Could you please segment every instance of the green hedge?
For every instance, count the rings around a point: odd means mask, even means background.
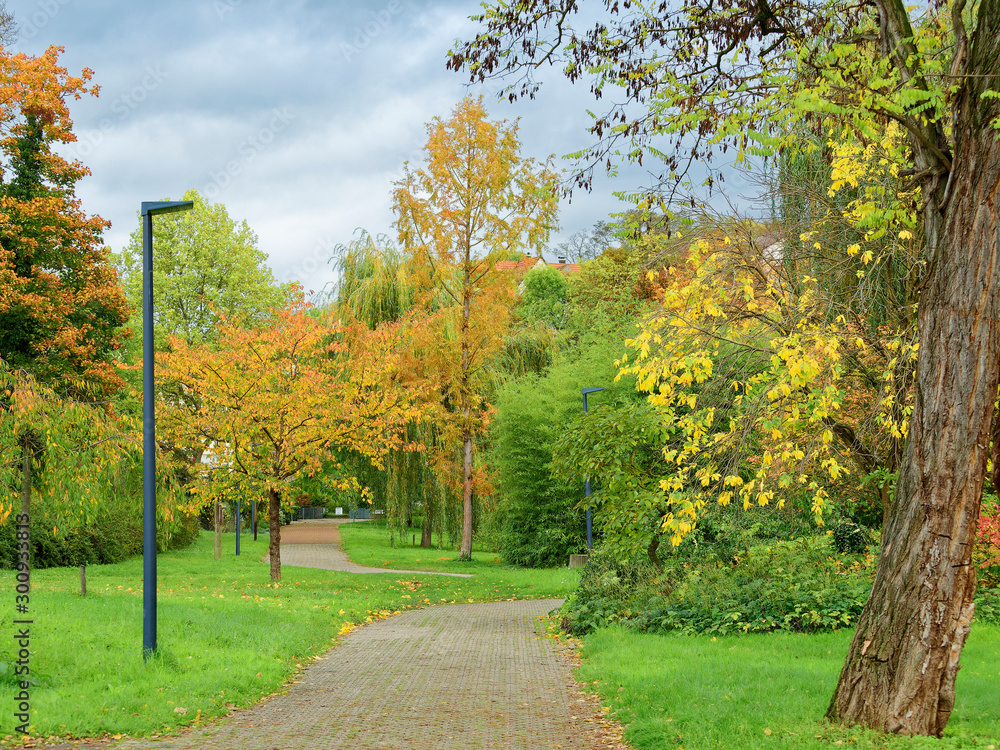
[[[92,521],[78,528],[55,530],[66,525],[53,511],[42,502],[33,499],[31,510],[32,569],[57,567],[117,563],[143,551],[142,504],[142,464],[138,463],[124,469],[114,483],[108,485],[98,504],[99,510]],[[197,517],[193,516],[180,516],[168,524],[158,523],[157,546],[159,551],[182,548],[191,543],[198,531]],[[0,527],[0,568],[11,569],[17,562],[17,550],[15,537],[17,508]]]

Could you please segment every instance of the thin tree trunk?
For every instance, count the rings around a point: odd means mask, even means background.
[[[660,545],[660,538],[658,534],[650,543],[647,548],[647,556],[657,571],[662,571],[663,567],[662,563],[658,557],[657,551]]]
[[[276,582],[280,581],[281,575],[280,548],[280,493],[272,487],[269,491],[269,524],[270,534],[269,547],[270,569],[271,579]]]
[[[896,733],[940,736],[953,710],[959,659],[974,612],[975,571],[970,560],[979,512],[1000,370],[1000,229],[996,203],[1000,186],[1000,145],[979,100],[974,84],[967,84],[956,130],[957,146],[941,242],[921,299],[918,318],[920,344],[915,382],[914,409],[896,491],[886,527],[873,589],[861,616],[827,717]],[[980,11],[991,5],[992,21],[980,16],[978,66],[973,59],[970,70],[997,75],[1000,3],[984,0]]]
[[[472,531],[473,497],[472,466],[473,442],[471,429],[466,428],[463,435],[464,459],[463,457],[464,480],[463,507],[463,529],[460,558],[462,560],[472,560]]]
[[[25,564],[24,571],[18,570],[19,575],[22,571],[25,575],[23,582],[27,587],[26,593],[30,595],[31,577],[31,546],[30,523],[30,509],[32,474],[32,460],[35,447],[33,437],[30,431],[26,431],[22,437],[22,463],[21,504],[20,515],[17,521],[17,527],[18,551],[17,562]],[[26,542],[26,547],[21,546],[21,542]]]
[[[472,543],[473,447],[471,420],[471,409],[470,376],[471,360],[469,339],[470,329],[471,284],[469,266],[469,257],[467,252],[466,259],[461,336],[461,361],[462,373],[461,378],[463,429],[463,529],[460,556],[460,560],[470,561],[472,557]]]

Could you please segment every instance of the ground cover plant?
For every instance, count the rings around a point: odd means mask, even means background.
[[[731,556],[721,557],[712,551],[666,558],[659,570],[643,557],[622,561],[605,550],[597,550],[582,577],[580,586],[563,607],[563,628],[578,636],[615,623],[638,631],[722,634],[777,631],[816,632],[853,627],[868,597],[874,575],[876,544],[859,553],[837,553],[834,534],[822,534],[790,540],[760,540]],[[976,595],[978,621],[1000,625],[1000,597],[997,589],[982,588]]]
[[[834,748],[839,747],[878,749],[1000,747],[1000,705],[995,687],[1000,679],[1000,627],[975,622],[962,655],[955,710],[942,739],[887,735],[858,728],[841,728],[819,720],[830,700],[851,636],[851,630],[813,634],[785,633],[691,637],[675,634],[655,635],[618,627],[600,629],[585,639],[577,677],[599,695],[613,717],[626,725],[626,738],[636,750],[708,749],[730,750]]]
[[[243,707],[279,690],[297,668],[329,648],[355,625],[405,608],[440,603],[565,596],[576,584],[578,573],[569,570],[523,571],[495,563],[491,554],[471,563],[458,563],[454,552],[389,548],[384,528],[361,531],[364,524],[346,525],[344,536],[355,562],[474,573],[472,578],[390,574],[362,575],[289,567],[280,583],[271,583],[264,557],[269,538],[262,534],[257,542],[244,532],[241,557],[234,557],[235,534],[223,534],[224,557],[214,561],[212,535],[203,532],[189,548],[158,556],[158,657],[144,665],[141,656],[142,628],[142,560],[138,557],[118,564],[87,567],[87,597],[79,596],[79,568],[54,568],[34,572],[32,585],[31,670],[40,683],[31,688],[31,735],[92,736],[107,734],[147,735],[168,732],[224,714],[232,707]],[[15,641],[7,639],[0,646],[0,703],[12,707],[16,693],[9,669]],[[11,593],[8,606],[0,606],[0,629],[12,633],[14,571],[1,571],[0,588]],[[0,736],[13,735],[12,712],[0,711]],[[419,554],[447,559],[415,560]]]

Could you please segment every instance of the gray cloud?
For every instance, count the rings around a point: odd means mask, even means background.
[[[468,16],[478,10],[477,2],[382,0],[366,3],[313,1],[183,0],[154,4],[109,0],[13,0],[8,4],[23,28],[17,48],[36,55],[53,43],[67,48],[61,62],[72,72],[92,67],[102,96],[71,103],[79,141],[65,149],[93,170],[78,191],[86,209],[113,221],[105,240],[116,251],[127,242],[140,201],[177,197],[191,187],[226,205],[231,215],[252,225],[278,279],[302,281],[307,288],[320,289],[334,277],[323,256],[335,242],[348,242],[357,227],[391,234],[390,183],[400,175],[404,160],[418,160],[426,135],[425,125],[433,116],[444,116],[469,91],[463,76],[444,70],[445,54],[455,40],[474,31]],[[594,106],[585,89],[554,79],[535,102],[496,103],[495,91],[484,89],[493,116],[519,120],[524,153],[539,158],[576,151],[588,143],[586,108]],[[559,238],[588,227],[621,208],[610,192],[634,188],[648,177],[641,169],[625,168],[617,180],[599,177],[594,194],[579,194],[562,207]]]

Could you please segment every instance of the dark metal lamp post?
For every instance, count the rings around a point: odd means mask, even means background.
[[[592,514],[589,505],[586,511],[586,521],[587,543],[588,550],[593,550],[593,533]],[[588,394],[605,390],[604,388],[582,388],[583,404],[583,409],[586,414],[588,410],[587,405],[587,398]],[[591,493],[589,476],[585,482],[585,497],[589,497]]]
[[[170,201],[166,202],[141,202],[141,213],[143,232],[143,267],[142,276],[143,298],[143,452],[144,460],[143,483],[143,539],[144,543],[143,584],[143,656],[146,661],[156,650],[157,635],[156,630],[157,585],[156,572],[156,487],[154,387],[153,315],[152,280],[153,216],[189,210],[194,206],[194,201]]]

